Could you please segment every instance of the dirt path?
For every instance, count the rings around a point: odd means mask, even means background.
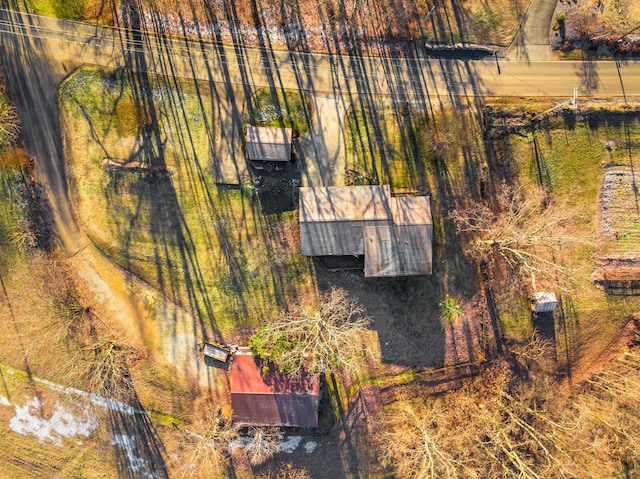
[[[199,352],[198,344],[201,340],[197,331],[193,316],[178,306],[169,302],[154,289],[112,263],[92,246],[88,246],[68,261],[78,274],[88,285],[107,318],[103,318],[116,325],[127,334],[127,339],[134,347],[151,351],[155,356],[152,360],[171,364],[186,382],[196,381],[199,386],[209,390],[215,396],[222,397],[225,393],[225,381],[219,381],[225,375],[222,370],[206,366]]]
[[[330,96],[316,95],[314,99],[314,116],[311,121],[312,129],[303,137],[299,141],[300,165],[302,172],[302,180],[303,186],[344,186],[345,161],[344,140],[344,118],[348,107],[343,99]]]

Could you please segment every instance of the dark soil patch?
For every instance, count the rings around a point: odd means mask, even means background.
[[[373,319],[372,329],[377,332],[383,363],[414,368],[427,367],[438,368],[449,365],[475,361],[484,357],[482,320],[475,306],[461,313],[455,324],[444,324],[440,318],[440,304],[443,298],[443,293],[439,279],[436,275],[389,279],[364,278],[363,272],[357,271],[328,272],[320,264],[317,268],[318,282],[321,291],[335,286],[345,290],[364,305],[367,312]]]
[[[287,211],[292,211],[298,207],[298,188],[301,183],[301,174],[294,162],[288,162],[275,165],[260,165],[263,169],[252,168],[252,188],[256,195],[261,205],[262,213],[266,215],[277,214]]]

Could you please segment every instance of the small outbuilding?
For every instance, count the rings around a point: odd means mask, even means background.
[[[234,356],[231,371],[231,397],[232,419],[236,424],[280,426],[314,427],[318,425],[318,408],[320,397],[320,378],[318,374],[301,373],[293,377],[284,376],[270,367],[264,370],[248,348],[238,348]]]
[[[245,141],[245,155],[247,160],[254,161],[263,161],[286,162],[290,161],[292,157],[292,144],[293,130],[289,128],[263,127],[248,126],[246,130]]]
[[[533,295],[531,299],[531,308],[534,313],[543,313],[552,312],[556,309],[558,302],[556,295],[552,292],[538,292]]]
[[[200,350],[204,356],[215,360],[223,363],[227,362],[231,353],[231,349],[216,344],[205,342],[201,345]]]
[[[300,187],[300,227],[301,255],[321,258],[364,257],[363,268],[365,277],[393,277],[432,274],[432,221],[429,196],[399,197],[392,196],[389,185],[367,186],[333,187]]]

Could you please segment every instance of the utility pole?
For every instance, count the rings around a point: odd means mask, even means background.
[[[577,111],[578,92],[578,88],[574,86],[573,91],[573,97],[567,101],[562,102],[535,116],[531,118],[531,122],[532,122],[540,117],[544,116],[546,114],[561,108],[565,106],[572,106]]]
[[[615,58],[615,62],[619,79],[621,86],[622,93],[624,98],[625,104],[627,103],[627,98],[621,73],[620,64],[620,59],[619,46],[622,42],[625,37],[639,29],[640,29],[640,25],[639,25],[625,33],[618,38],[615,43],[615,48],[613,51]]]

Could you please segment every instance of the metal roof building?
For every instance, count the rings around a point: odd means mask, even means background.
[[[279,161],[286,162],[291,160],[292,154],[292,128],[263,127],[248,126],[245,137],[245,155],[248,160],[255,161]]]
[[[364,274],[368,277],[389,277],[432,274],[432,221],[429,197],[393,197],[389,185],[368,186],[300,188],[300,220],[301,254],[307,256],[323,257],[330,256],[355,256],[364,255]]]
[[[309,374],[303,373],[292,378],[280,374],[276,371],[262,372],[248,348],[239,348],[234,357],[231,369],[231,396],[232,418],[235,423],[255,425],[288,426],[313,427],[318,426],[318,407],[320,396],[320,379],[318,374]]]

